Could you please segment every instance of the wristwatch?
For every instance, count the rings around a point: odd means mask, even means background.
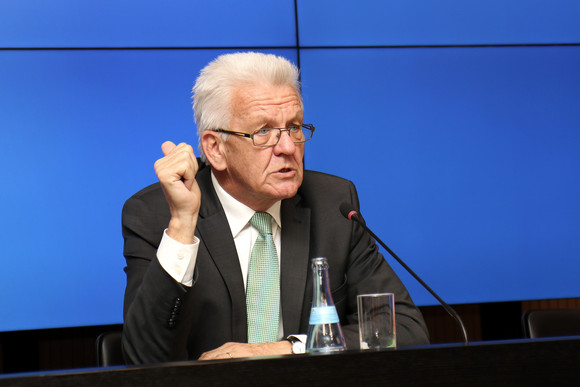
[[[295,354],[304,354],[305,352],[305,344],[301,339],[301,338],[295,335],[290,335],[285,339],[288,340],[292,345],[292,353]],[[302,336],[306,336],[304,335],[299,335]]]

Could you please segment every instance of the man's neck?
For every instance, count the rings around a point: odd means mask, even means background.
[[[249,195],[245,196],[240,194],[235,190],[231,188],[232,186],[230,177],[223,171],[218,171],[212,168],[212,174],[219,185],[226,193],[239,202],[252,209],[257,212],[265,212],[280,200],[254,198]]]
[[[232,232],[234,236],[246,225],[256,210],[253,209],[242,203],[229,194],[221,185],[218,181],[216,176],[212,172],[211,176],[211,180],[219,200],[223,208]],[[278,201],[272,206],[264,210],[264,212],[268,212],[275,220],[276,224],[281,228],[281,201]]]

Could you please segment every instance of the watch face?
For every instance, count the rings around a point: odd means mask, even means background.
[[[304,354],[305,352],[305,344],[302,342],[298,340],[292,343],[292,352],[295,354]]]

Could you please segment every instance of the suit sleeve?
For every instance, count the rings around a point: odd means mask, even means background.
[[[187,316],[183,309],[187,292],[187,288],[172,278],[162,267],[156,257],[157,248],[169,219],[163,200],[150,200],[152,195],[148,195],[148,201],[138,194],[126,201],[122,215],[122,225],[124,241],[124,253],[127,264],[125,270],[127,277],[127,284],[124,303],[124,321],[122,345],[126,362],[130,364],[147,364],[186,359],[187,325]]]

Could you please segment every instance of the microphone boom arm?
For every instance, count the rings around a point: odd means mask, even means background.
[[[394,259],[425,288],[441,305],[448,314],[456,321],[460,328],[463,338],[465,344],[468,344],[468,337],[466,329],[460,317],[456,311],[444,301],[403,261],[379,238],[371,231],[361,219],[360,215],[355,211],[345,211],[341,208],[342,214],[350,220],[354,220],[366,230]]]

